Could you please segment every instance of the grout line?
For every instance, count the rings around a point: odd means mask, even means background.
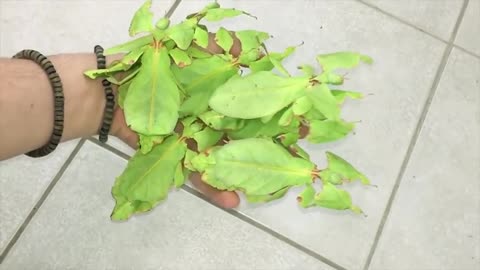
[[[230,209],[225,209],[218,206],[210,202],[210,200],[203,194],[190,186],[184,185],[181,189],[191,194],[192,195],[201,199],[215,207],[241,220],[246,223],[251,225],[262,231],[300,251],[330,266],[338,270],[346,270],[346,268],[339,265],[325,257],[312,250],[307,248],[291,239],[262,224],[257,221],[238,211]]]
[[[448,43],[449,42],[440,37],[426,31],[427,30],[422,29],[414,24],[407,21],[399,17],[380,8],[370,3],[366,2],[363,0],[356,0],[356,1],[365,5],[377,11],[394,19],[401,23],[409,26],[435,39],[444,43]]]
[[[93,143],[107,150],[112,152],[117,155],[123,158],[124,159],[128,160],[132,157],[131,156],[119,150],[108,144],[100,142],[97,138],[95,138],[91,137],[87,139],[88,141]]]
[[[45,190],[40,198],[30,212],[24,221],[8,244],[0,256],[0,264],[1,264],[20,237],[30,223],[30,222],[43,204],[55,186],[61,178],[63,174],[77,154],[83,145],[84,145],[85,139],[81,139],[62,166]]]
[[[394,201],[399,188],[417,142],[424,123],[430,108],[433,99],[447,64],[449,57],[454,46],[453,42],[454,42],[467,7],[469,0],[464,0],[463,5],[459,14],[450,38],[443,55],[438,69],[424,105],[408,148],[404,159],[401,165],[400,170],[396,178],[395,183],[383,214],[372,245],[365,264],[363,270],[368,270],[377,247]]]
[[[480,59],[480,55],[478,55],[475,53],[462,47],[458,45],[455,45],[454,43],[454,47],[459,50],[467,54],[468,54],[473,57],[478,58]]]
[[[230,214],[239,219],[255,227],[289,245],[318,260],[338,270],[346,270],[346,268],[339,265],[334,262],[310,249],[309,249],[266,226],[256,221],[240,212],[234,210],[226,209],[220,207],[210,201],[205,195],[193,188],[187,185],[183,185],[181,189],[190,194],[205,201],[206,202],[211,205]],[[95,138],[90,138],[87,140],[115,154],[124,159],[128,160],[132,157],[126,154],[111,146],[106,144],[102,143]]]

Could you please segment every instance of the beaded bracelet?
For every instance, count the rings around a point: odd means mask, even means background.
[[[103,144],[108,140],[108,136],[111,126],[112,122],[115,103],[113,91],[111,84],[107,79],[103,79],[102,84],[104,88],[106,99],[106,105],[104,111],[104,115],[102,125],[99,132],[99,139]],[[106,69],[106,59],[103,54],[104,50],[100,45],[97,45],[93,48],[97,58],[97,69]]]
[[[49,142],[42,147],[26,153],[24,154],[30,157],[36,158],[45,156],[54,151],[60,142],[63,134],[64,126],[64,99],[63,86],[59,76],[50,60],[39,52],[34,50],[27,49],[19,52],[12,57],[16,59],[24,59],[33,61],[36,63],[46,72],[54,94],[54,123],[53,130]]]

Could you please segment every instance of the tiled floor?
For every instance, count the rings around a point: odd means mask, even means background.
[[[343,50],[357,50],[372,56],[376,62],[349,73],[346,87],[372,94],[360,102],[348,102],[345,107],[345,118],[361,121],[355,135],[339,143],[317,146],[304,144],[318,164],[324,163],[324,151],[328,149],[340,154],[363,170],[378,187],[349,186],[355,202],[367,213],[367,217],[325,210],[304,211],[295,205],[295,192],[289,193],[284,199],[267,205],[253,206],[244,203],[234,211],[224,211],[204,201],[190,187],[170,194],[169,199],[149,214],[133,218],[127,223],[111,223],[109,215],[114,203],[110,195],[111,184],[127,163],[118,152],[134,153],[120,141],[112,139],[109,147],[101,147],[92,140],[78,140],[65,144],[51,157],[35,161],[20,157],[0,163],[0,270],[47,269],[286,269],[419,269],[474,270],[480,267],[480,0],[297,0],[293,1],[263,0],[249,1],[219,0],[221,4],[245,10],[257,16],[258,20],[245,18],[225,21],[228,29],[258,28],[275,36],[268,48],[278,50],[305,42],[286,65],[292,71],[298,63],[314,63],[315,54]],[[25,47],[33,47],[45,53],[88,51],[98,42],[106,47],[126,40],[130,16],[143,0],[0,0],[0,56],[8,56]],[[175,22],[201,7],[208,1],[182,0],[172,15]],[[163,15],[172,6],[173,0],[154,0],[155,10]]]

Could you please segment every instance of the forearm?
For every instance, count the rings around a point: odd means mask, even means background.
[[[53,91],[46,74],[37,64],[30,60],[8,59],[0,59],[0,160],[16,156],[45,145],[49,140],[53,129],[54,107]],[[97,134],[102,120],[105,103],[104,91],[100,80],[91,80],[82,75],[85,70],[96,68],[96,59],[94,53],[88,54],[70,54],[56,55],[48,57],[55,67],[62,81],[65,100],[64,128],[62,141],[89,136]]]

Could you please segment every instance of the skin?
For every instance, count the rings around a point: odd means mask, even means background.
[[[0,58],[0,116],[0,161],[9,159],[45,145],[49,140],[53,127],[53,112],[54,108],[51,87],[44,71],[33,61],[27,60],[4,58]],[[97,135],[101,125],[105,103],[104,91],[100,81],[88,79],[83,75],[84,71],[96,68],[96,56],[92,53],[76,53],[74,54],[61,54],[48,56],[49,60],[53,63],[63,83],[65,99],[65,126],[62,138],[62,143],[77,138],[83,138]],[[221,207],[228,208],[233,208],[239,205],[239,196],[234,192],[220,191],[202,182],[199,174],[195,173],[189,176],[191,183],[210,200]],[[114,117],[110,132],[111,135],[117,137],[133,148],[137,150],[138,136],[126,125],[123,111],[118,106],[114,113]],[[215,54],[223,51],[215,42],[212,33],[207,50]],[[237,56],[240,51],[240,43],[236,38],[230,53]],[[107,65],[115,60],[120,59],[123,55],[107,56]]]

